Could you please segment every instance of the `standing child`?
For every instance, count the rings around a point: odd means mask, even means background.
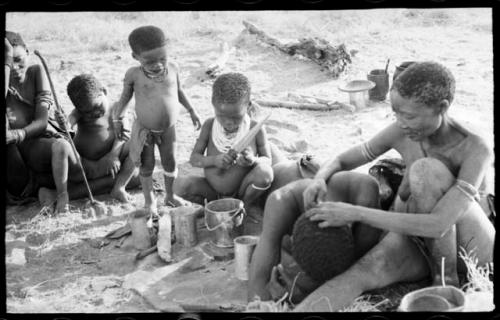
[[[174,206],[185,205],[186,201],[174,194],[172,186],[178,172],[174,153],[176,137],[175,124],[182,104],[189,112],[194,125],[199,129],[201,125],[200,120],[195,110],[191,106],[181,87],[179,80],[179,67],[174,63],[167,60],[166,39],[162,30],[154,26],[144,26],[133,30],[128,39],[132,50],[132,57],[140,62],[140,66],[129,68],[125,75],[123,91],[119,100],[115,106],[115,117],[113,121],[115,128],[115,133],[119,139],[123,139],[123,115],[128,104],[135,93],[135,110],[137,118],[132,127],[130,146],[130,156],[135,165],[140,167],[140,178],[145,200],[145,208],[156,213],[156,202],[154,196],[152,175],[155,164],[154,146],[158,145],[164,173],[166,194],[165,204]]]
[[[190,161],[193,166],[203,168],[205,177],[189,177],[179,184],[180,195],[191,198],[198,203],[204,199],[211,201],[223,196],[236,197],[243,200],[246,205],[252,204],[270,187],[273,180],[273,171],[271,165],[271,152],[265,129],[261,128],[249,146],[239,155],[235,155],[231,147],[258,123],[248,116],[247,109],[251,105],[250,94],[251,89],[249,81],[244,75],[237,73],[227,73],[218,77],[213,86],[212,102],[216,116],[205,121],[191,155]]]

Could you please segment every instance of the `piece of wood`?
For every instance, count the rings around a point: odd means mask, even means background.
[[[255,100],[258,104],[264,107],[279,108],[294,109],[303,110],[324,111],[328,111],[341,109],[340,103],[333,102],[329,104],[311,103],[300,103],[287,101],[271,100]]]
[[[266,33],[247,21],[243,21],[243,24],[248,32],[257,36],[258,39],[290,55],[299,54],[313,61],[329,71],[335,78],[339,76],[340,73],[344,71],[348,63],[352,63],[351,58],[344,44],[336,46],[332,46],[326,40],[318,38],[304,38],[295,43],[283,44],[278,40],[267,35]]]

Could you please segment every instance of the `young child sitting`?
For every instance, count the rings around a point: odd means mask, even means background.
[[[273,180],[273,171],[271,165],[271,153],[265,130],[261,128],[249,146],[240,154],[235,153],[230,147],[245,135],[257,122],[250,119],[246,109],[251,105],[250,95],[251,89],[249,81],[244,75],[237,73],[229,73],[219,76],[213,84],[212,102],[216,116],[205,121],[190,157],[190,164],[204,169],[204,177],[189,177],[179,184],[180,194],[187,199],[201,203],[204,199],[211,201],[224,196],[236,197],[243,200],[246,205],[250,205],[260,197],[270,186]]]
[[[202,124],[196,112],[192,107],[182,89],[179,79],[179,67],[174,63],[167,60],[166,38],[162,30],[154,26],[143,26],[132,31],[128,38],[132,51],[132,57],[139,62],[140,66],[129,68],[125,75],[123,91],[119,100],[115,106],[116,112],[113,122],[116,128],[115,132],[119,139],[123,139],[123,115],[131,98],[135,93],[135,110],[137,118],[133,125],[130,141],[130,156],[134,164],[140,168],[140,178],[145,200],[145,208],[153,213],[156,212],[156,201],[154,196],[152,175],[155,164],[154,147],[158,145],[161,161],[164,171],[166,196],[165,205],[178,206],[188,204],[185,200],[174,194],[172,186],[178,172],[174,151],[176,138],[175,124],[179,113],[181,104],[187,109],[195,126],[199,129]]]
[[[128,155],[129,149],[127,142],[115,138],[111,109],[107,97],[107,91],[97,78],[89,74],[83,74],[75,77],[68,83],[67,92],[70,99],[75,107],[69,115],[68,120],[72,127],[76,124],[77,128],[73,141],[82,161],[86,176],[89,181],[93,193],[97,194],[109,192],[112,197],[123,202],[128,202],[129,198],[125,188],[132,178],[137,175],[134,165]],[[45,203],[55,196],[55,191],[45,188],[41,188],[40,197]],[[74,195],[76,190],[83,188],[69,184],[68,189],[72,189]],[[135,178],[130,184],[137,185]],[[67,179],[74,183],[71,175]],[[88,193],[85,189],[83,196]]]
[[[71,125],[77,124],[78,129],[73,140],[82,160],[89,179],[98,178],[109,174],[116,179],[110,194],[115,198],[123,202],[128,202],[128,196],[124,188],[135,174],[135,167],[129,156],[129,143],[115,138],[111,109],[107,97],[107,91],[97,78],[89,74],[83,74],[75,77],[70,81],[67,87],[68,94],[75,107],[68,118]]]

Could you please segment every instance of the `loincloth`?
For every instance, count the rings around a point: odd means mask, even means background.
[[[160,144],[157,138],[157,133],[152,132],[152,130],[146,128],[139,123],[136,118],[133,124],[131,133],[129,150],[129,154],[130,158],[136,167],[141,167],[141,156],[144,146],[154,144],[152,143]]]

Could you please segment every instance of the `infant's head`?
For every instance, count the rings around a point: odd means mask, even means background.
[[[250,105],[251,86],[247,77],[239,73],[227,73],[219,76],[215,81],[213,85],[212,96],[212,103],[214,107],[215,115],[217,119],[228,133],[237,131],[247,112],[247,110]]]

